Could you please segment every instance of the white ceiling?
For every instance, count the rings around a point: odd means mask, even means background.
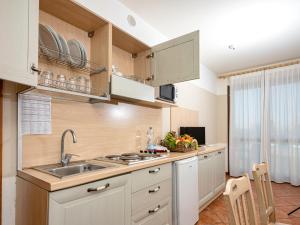
[[[216,73],[222,73],[264,64],[300,57],[300,0],[195,0],[118,0],[167,37],[171,38],[199,29],[201,42],[201,62]],[[228,45],[234,45],[235,50],[229,50]]]

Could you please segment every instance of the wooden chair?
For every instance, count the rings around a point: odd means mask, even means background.
[[[228,180],[225,191],[223,194],[229,211],[229,221],[230,225],[258,225],[257,220],[252,191],[250,181],[248,175],[244,175],[243,177],[235,179]]]
[[[253,167],[252,174],[253,172],[254,181],[256,189],[258,201],[259,210],[260,218],[261,225],[286,225],[288,224],[276,223],[276,220],[275,211],[271,181],[268,169],[268,164],[266,163],[262,163],[260,164],[254,164]]]

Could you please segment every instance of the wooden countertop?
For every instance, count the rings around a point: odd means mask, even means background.
[[[71,187],[86,183],[92,182],[98,180],[127,173],[138,170],[171,162],[203,154],[205,154],[224,149],[225,145],[221,144],[217,144],[201,148],[201,149],[185,153],[179,153],[175,152],[169,153],[167,157],[157,160],[127,166],[129,165],[112,164],[117,166],[107,168],[99,171],[95,171],[87,173],[81,175],[77,175],[63,178],[58,178],[54,176],[38,171],[34,169],[29,169],[19,170],[17,173],[18,176],[48,191],[54,191]],[[100,161],[95,161],[96,163]]]

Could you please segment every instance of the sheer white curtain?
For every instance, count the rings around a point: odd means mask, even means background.
[[[257,72],[240,76],[231,77],[230,82],[230,102],[231,106],[230,111],[230,174],[233,176],[240,176],[247,172],[251,175],[251,171],[253,164],[262,160],[261,149],[261,129],[262,131],[261,121],[263,109],[263,100],[264,72]]]
[[[265,148],[268,158],[272,180],[276,182],[288,182],[294,185],[300,185],[300,65],[294,65],[292,66],[284,67],[271,70],[265,71],[265,114],[264,126]]]

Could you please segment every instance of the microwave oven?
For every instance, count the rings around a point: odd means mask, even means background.
[[[164,101],[166,101],[174,103],[176,102],[178,95],[178,91],[174,84],[168,84],[167,85],[163,85],[155,88],[155,98]]]

